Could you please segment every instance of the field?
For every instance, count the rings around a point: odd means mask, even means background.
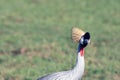
[[[71,31],[72,27],[78,27],[82,29],[91,33],[91,44],[85,48],[85,72],[82,80],[120,80],[120,0],[0,0],[0,80],[35,80],[39,77],[51,73],[71,69],[75,64],[76,57],[77,51],[77,43],[72,42],[71,37]]]

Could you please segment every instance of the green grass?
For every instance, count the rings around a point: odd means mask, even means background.
[[[120,45],[120,35],[119,37],[120,31],[120,0],[89,0],[91,1],[85,0],[17,0],[0,0],[0,80],[34,80],[43,75],[54,72],[71,69],[75,63],[76,57],[77,47],[77,43],[73,43],[70,36],[72,27],[76,26],[82,29],[91,33],[91,44],[86,48],[85,55],[85,64],[86,62],[85,70],[85,74],[82,80],[120,80],[120,49],[119,51]]]

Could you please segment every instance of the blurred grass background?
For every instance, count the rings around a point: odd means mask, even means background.
[[[0,80],[34,80],[43,75],[54,72],[71,69],[75,64],[77,48],[77,43],[73,43],[70,36],[71,32],[71,28],[76,26],[82,29],[91,33],[91,44],[86,48],[85,55],[85,73],[82,80],[120,80],[120,23],[120,0],[0,0]]]

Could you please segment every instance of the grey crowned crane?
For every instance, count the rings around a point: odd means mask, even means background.
[[[83,76],[85,63],[84,60],[84,49],[88,44],[90,41],[90,33],[88,32],[85,33],[85,32],[77,28],[73,28],[72,31],[72,37],[73,41],[80,43],[78,45],[78,50],[77,55],[76,64],[73,69],[67,71],[63,71],[51,74],[49,74],[45,76],[39,78],[36,80],[81,80],[82,76]]]

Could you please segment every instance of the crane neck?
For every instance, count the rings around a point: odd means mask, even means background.
[[[76,80],[81,79],[83,75],[84,71],[85,62],[84,61],[84,50],[83,49],[79,51],[77,55],[76,63],[73,69],[72,70],[72,74],[75,79]]]
[[[84,48],[80,49],[81,50],[77,53],[79,53],[81,57],[84,56]]]

